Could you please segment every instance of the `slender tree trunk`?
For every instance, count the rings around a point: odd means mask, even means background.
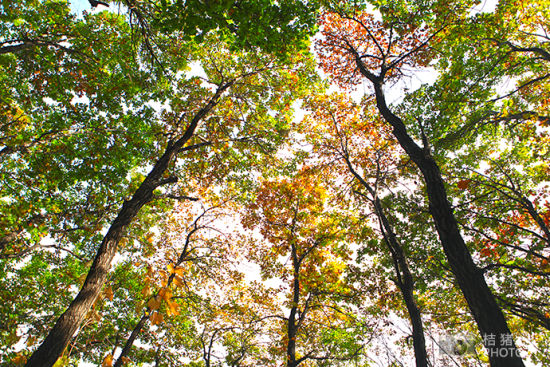
[[[407,308],[413,331],[413,346],[415,354],[416,367],[427,367],[428,363],[423,326],[420,309],[418,307],[414,295],[414,281],[407,262],[405,254],[399,242],[392,226],[385,214],[384,209],[379,199],[375,190],[354,168],[349,158],[347,150],[344,153],[344,158],[350,172],[369,193],[373,199],[371,200],[374,206],[376,214],[379,220],[381,230],[386,244],[392,257],[397,278],[397,283]]]
[[[114,365],[114,367],[120,367],[124,364],[124,359],[128,354],[135,340],[145,325],[149,317],[146,313],[141,318],[132,331],[131,335],[127,340],[121,352]]]
[[[175,181],[163,179],[163,175],[179,151],[193,135],[198,124],[215,106],[221,96],[234,82],[230,82],[220,86],[204,107],[200,109],[191,121],[185,133],[175,142],[169,142],[163,154],[129,201],[124,202],[122,208],[116,217],[100,245],[86,279],[79,293],[64,313],[59,318],[43,342],[28,360],[26,367],[48,367],[53,365],[61,355],[81,324],[100,292],[108,276],[112,261],[117,251],[118,244],[126,228],[136,216],[142,207],[152,199],[154,190],[163,184]]]
[[[287,335],[288,339],[287,346],[287,367],[297,367],[296,354],[296,341],[297,329],[296,316],[300,293],[300,288],[299,271],[300,263],[298,259],[296,248],[292,245],[293,273],[294,271],[293,286],[293,294],[292,305],[288,320],[287,329]]]
[[[384,239],[391,254],[397,276],[397,282],[406,306],[411,322],[413,333],[413,346],[415,354],[416,367],[428,367],[428,359],[426,350],[423,326],[420,309],[419,309],[414,296],[414,281],[402,247],[397,238],[391,225],[384,212],[379,199],[375,197],[375,209],[380,222],[380,226],[383,232]]]
[[[363,65],[359,65],[360,70],[373,84],[376,96],[377,107],[382,116],[393,128],[393,134],[408,155],[418,167],[423,175],[429,200],[430,212],[435,224],[443,248],[453,273],[473,315],[485,344],[492,367],[524,367],[523,362],[513,340],[505,318],[500,307],[486,282],[482,270],[476,266],[459,230],[451,205],[448,200],[446,191],[439,167],[427,149],[423,149],[409,136],[403,121],[390,110],[386,103],[382,88],[382,79],[375,77],[366,70]]]
[[[113,367],[120,367],[124,364],[124,359],[129,353],[137,337],[145,325],[149,317],[151,311],[150,307],[146,307],[144,314],[140,320],[135,326],[130,336],[127,340]],[[192,250],[189,250],[190,243],[192,235],[199,230],[198,222],[209,210],[205,210],[193,223],[193,229],[187,233],[186,239],[184,247],[177,260],[175,266],[178,267],[183,263]],[[170,287],[174,280],[176,274],[172,272],[167,281],[166,288]],[[206,361],[208,367],[210,363],[208,358]],[[158,291],[156,295],[158,296]]]

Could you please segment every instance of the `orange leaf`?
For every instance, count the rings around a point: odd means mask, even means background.
[[[158,325],[162,323],[163,321],[163,316],[157,311],[155,311],[151,314],[150,319],[152,324],[154,325]]]
[[[184,283],[181,277],[177,276],[175,276],[173,280],[173,282],[176,287],[180,287],[184,285]]]
[[[104,359],[101,365],[101,367],[111,367],[113,363],[113,356],[110,354],[109,353]]]
[[[146,286],[142,289],[141,293],[143,297],[147,297],[151,292],[151,290],[149,286],[150,285],[144,285]]]
[[[490,248],[486,247],[482,249],[481,248],[480,253],[481,255],[487,257],[491,256],[492,252],[492,250]]]
[[[458,181],[457,185],[459,189],[463,190],[467,189],[471,181],[472,180],[466,179],[464,180],[462,180]]]
[[[111,302],[113,299],[114,294],[112,289],[111,286],[108,286],[105,291],[105,295]]]
[[[170,300],[168,300],[167,303],[167,314],[170,316],[175,315],[179,315],[179,306],[177,303]]]
[[[23,352],[19,352],[12,360],[12,364],[13,363],[16,365],[22,365],[26,363],[27,362],[27,358],[21,353]]]
[[[147,306],[152,310],[156,310],[160,307],[161,301],[162,300],[158,297],[157,296],[153,297],[148,301]]]
[[[159,296],[166,301],[169,302],[172,296],[172,291],[168,288],[162,288],[159,292]]]

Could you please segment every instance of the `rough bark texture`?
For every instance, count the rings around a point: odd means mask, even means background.
[[[100,245],[86,279],[79,293],[67,309],[60,317],[38,349],[32,355],[27,362],[26,367],[39,367],[52,366],[61,355],[79,327],[98,296],[108,276],[112,261],[117,251],[118,245],[126,228],[138,214],[141,208],[152,199],[154,190],[161,185],[176,181],[163,179],[163,175],[179,151],[193,135],[198,124],[214,107],[225,90],[233,84],[227,83],[218,88],[216,92],[203,108],[199,110],[190,123],[184,134],[176,141],[169,142],[164,153],[158,160],[150,172],[129,201],[125,201],[122,208],[113,222]]]
[[[373,84],[376,95],[377,108],[383,117],[393,128],[393,134],[411,159],[418,167],[423,175],[429,200],[430,212],[434,222],[447,259],[460,288],[466,300],[483,338],[492,341],[486,347],[492,367],[516,367],[525,366],[514,343],[505,318],[500,307],[485,280],[482,270],[476,266],[459,230],[451,205],[448,200],[446,191],[439,167],[428,151],[418,146],[408,134],[404,123],[399,117],[392,113],[386,103],[380,78],[369,78]]]

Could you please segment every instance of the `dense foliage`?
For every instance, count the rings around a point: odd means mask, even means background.
[[[550,2],[501,0],[493,6],[475,1],[295,1],[245,0],[203,1],[139,0],[72,2],[61,0],[0,1],[0,299],[0,364],[9,366],[144,365],[167,366],[437,366],[442,365],[541,366],[550,364],[550,136]]]

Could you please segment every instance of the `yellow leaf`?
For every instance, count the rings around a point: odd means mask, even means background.
[[[152,310],[156,310],[160,307],[161,301],[162,300],[158,297],[157,296],[153,297],[148,301],[147,306]]]
[[[104,358],[104,359],[101,365],[101,367],[112,367],[113,361],[113,356],[110,354]]]
[[[173,274],[174,272],[174,267],[172,263],[169,263],[167,266],[167,267],[169,274]]]
[[[53,366],[54,367],[65,367],[69,365],[69,360],[67,356],[65,355],[64,355],[57,360]]]
[[[175,315],[179,315],[179,306],[177,303],[170,300],[168,300],[167,303],[167,314],[170,316]]]
[[[108,286],[105,291],[105,295],[111,302],[113,299],[114,294],[112,289],[111,286]]]
[[[156,311],[152,313],[150,317],[151,323],[154,325],[158,325],[162,323],[163,321],[163,316],[157,311]]]

